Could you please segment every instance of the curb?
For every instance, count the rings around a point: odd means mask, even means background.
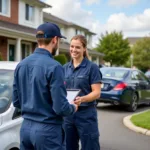
[[[133,131],[137,132],[138,133],[144,134],[148,136],[150,136],[150,130],[135,126],[131,121],[132,120],[130,120],[133,115],[130,115],[123,118],[123,124],[127,127]],[[143,113],[143,112],[139,112],[141,113],[136,113],[138,114]],[[147,111],[143,111],[145,112]],[[134,113],[134,115],[135,115],[135,114]]]

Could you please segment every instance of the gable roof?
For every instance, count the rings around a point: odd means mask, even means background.
[[[53,15],[49,13],[43,12],[43,15],[44,19],[50,20],[56,22],[54,23],[62,24],[69,27],[76,27],[86,31],[87,32],[91,33],[92,35],[96,35],[96,33],[92,32],[88,29],[86,28],[71,22],[69,22],[65,20]]]
[[[31,0],[33,1],[30,0],[31,3],[40,5],[41,7],[45,8],[49,8],[50,7],[51,9],[52,6],[39,0]]]

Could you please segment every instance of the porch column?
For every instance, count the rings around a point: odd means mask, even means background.
[[[99,65],[99,57],[97,57],[97,65]]]
[[[16,61],[20,62],[21,60],[21,38],[18,38],[16,41]]]

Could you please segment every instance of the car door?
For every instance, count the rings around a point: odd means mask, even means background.
[[[145,102],[149,102],[150,100],[150,80],[143,74],[145,73],[140,72],[141,78],[142,76],[143,83],[145,83],[145,88],[146,86],[145,93]]]
[[[131,73],[131,80],[130,84],[138,91],[139,98],[139,102],[141,102],[145,101],[146,93],[146,85],[144,81],[143,80],[142,76],[141,76],[139,71],[137,70],[133,70]]]

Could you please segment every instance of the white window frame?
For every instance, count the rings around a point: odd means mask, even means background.
[[[28,44],[29,48],[29,53],[28,57],[32,52],[32,43],[28,42],[21,42],[21,54],[22,54],[22,44],[25,44],[26,47]],[[27,57],[27,54],[25,50],[25,57]],[[21,59],[23,59],[22,56],[22,55],[21,55]]]
[[[3,4],[5,1],[5,5],[2,4],[2,12],[0,12],[0,15],[8,17],[10,17],[10,13],[11,5],[11,1],[9,0],[1,0]],[[6,9],[6,12],[8,13],[4,13],[3,10],[3,6],[6,6],[7,11]],[[6,1],[8,1],[8,4],[6,4]]]
[[[29,23],[33,23],[35,19],[35,7],[27,3],[25,3],[25,21]],[[32,11],[33,15],[31,19],[30,18],[30,11],[28,15],[29,15],[28,18],[29,16],[29,20],[26,19],[26,5],[30,6],[29,7],[29,10],[31,6],[32,7]]]
[[[7,61],[9,61],[9,45],[15,45],[15,56],[16,54],[16,40],[14,40],[8,39],[7,46]]]

